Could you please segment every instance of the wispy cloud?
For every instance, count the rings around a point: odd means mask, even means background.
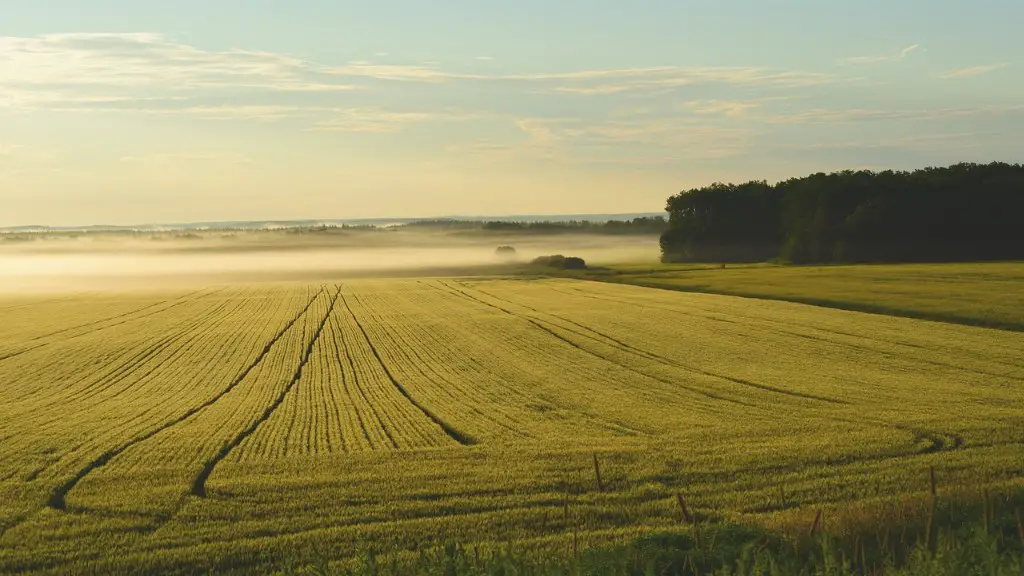
[[[900,56],[904,58],[908,56],[911,53],[922,48],[919,44],[914,44],[909,46],[908,46],[901,50]]]
[[[780,88],[798,88],[840,82],[839,78],[823,73],[751,67],[659,67],[653,68],[619,69],[536,74],[521,74],[493,78],[497,80],[514,80],[550,83],[552,91],[580,94],[613,94],[631,91],[644,91],[702,85],[757,86]]]
[[[828,74],[779,68],[728,66],[692,67],[667,66],[484,74],[477,65],[445,70],[435,63],[398,64],[369,61],[322,63],[285,54],[248,50],[206,50],[157,34],[54,34],[28,38],[0,37],[0,107],[40,111],[185,115],[213,121],[289,122],[299,130],[345,133],[393,133],[426,124],[530,117],[530,110],[516,102],[514,95],[562,94],[566,96],[635,95],[653,96],[700,87],[724,96],[689,102],[686,115],[710,120],[743,118],[761,103],[727,97],[730,91],[770,90],[776,93],[843,81]],[[681,145],[670,135],[683,116],[675,109],[660,112],[681,116],[667,124],[639,126],[608,123],[615,110],[590,110],[589,129],[528,121],[518,123],[519,130],[530,137],[529,150],[554,155],[557,147],[573,149],[628,141],[650,145]],[[504,101],[484,101],[482,110],[460,109],[467,90],[499,90],[510,97]],[[408,96],[410,89],[430,91],[432,105],[417,105]],[[687,142],[712,138],[692,131]],[[704,148],[717,155],[724,147],[714,145]],[[486,63],[494,58],[483,54],[476,59]]]
[[[531,117],[517,119],[515,124],[527,139],[516,143],[501,144],[486,142],[470,147],[458,147],[457,154],[469,154],[494,161],[541,161],[568,164],[609,164],[640,166],[644,165],[677,163],[683,160],[719,159],[738,155],[748,150],[760,131],[750,127],[728,127],[678,118],[590,121],[574,118],[544,118]]]
[[[243,165],[252,164],[252,160],[244,155],[233,152],[207,152],[203,153],[189,152],[187,153],[163,153],[141,156],[127,156],[119,158],[119,162],[127,164],[158,165],[172,165],[184,163],[194,163],[199,162]]]
[[[453,111],[398,111],[373,107],[375,108],[357,108],[345,109],[339,108],[324,110],[320,120],[310,127],[309,131],[332,132],[374,132],[383,133],[396,132],[413,124],[443,121],[447,122],[472,120],[481,118],[482,114]]]
[[[819,142],[788,147],[797,150],[822,150],[873,149],[898,149],[922,151],[947,150],[958,150],[967,147],[975,147],[981,139],[999,135],[990,133],[964,132],[955,133],[937,133],[871,140],[844,141],[828,143]]]
[[[55,34],[29,38],[0,37],[0,75],[5,86],[66,86],[71,85],[114,88],[171,88],[177,91],[188,89],[233,87],[274,90],[349,90],[358,87],[332,81],[314,64],[286,55],[267,52],[236,50],[214,52],[171,41],[159,34]]]
[[[693,113],[698,115],[709,116],[723,116],[733,118],[743,117],[748,111],[761,106],[761,101],[753,100],[742,101],[722,100],[699,100],[684,103],[684,107]]]
[[[488,73],[491,56],[479,56],[452,68],[429,62],[403,64],[362,61],[326,63],[279,53],[248,50],[206,50],[157,34],[57,34],[26,38],[0,37],[0,108],[45,111],[185,115],[212,121],[285,122],[296,130],[344,133],[394,133],[424,125],[441,126],[455,122],[479,122],[474,136],[433,133],[450,140],[490,138],[474,145],[460,144],[467,153],[499,159],[538,159],[557,162],[631,161],[655,163],[725,158],[750,152],[760,136],[782,124],[834,124],[897,121],[926,121],[962,116],[1004,114],[1024,107],[980,105],[953,109],[830,109],[823,98],[808,106],[768,105],[769,101],[813,98],[858,80],[838,71],[824,72],[760,66],[658,66]],[[889,55],[847,57],[845,64],[865,64],[901,60],[925,49],[915,43]],[[168,154],[142,158],[126,158],[124,162],[196,162],[204,158],[233,163],[225,156]],[[573,99],[588,100],[575,117],[544,117],[548,104]],[[1005,63],[945,72],[943,78],[969,77],[1002,68]],[[464,109],[467,94],[502,94],[498,97],[474,98],[476,109]],[[644,111],[629,105],[643,97]]]
[[[53,169],[52,162],[58,158],[59,154],[58,149],[28,145],[9,143],[0,143],[0,165],[16,169],[17,173],[47,165],[47,169]],[[6,170],[6,174],[11,174],[11,170]]]
[[[923,50],[922,46],[918,44],[913,44],[903,48],[899,52],[883,55],[861,56],[857,56],[845,58],[839,62],[850,65],[863,65],[902,60],[906,58],[916,51]]]
[[[769,123],[789,124],[812,123],[847,123],[902,120],[937,120],[955,117],[982,115],[995,115],[1024,110],[1024,104],[1019,105],[991,105],[971,107],[909,110],[855,109],[834,110],[820,108],[808,109],[793,113],[766,116],[761,119]]]
[[[951,79],[969,77],[985,74],[1007,67],[1009,63],[996,63],[998,64],[983,65],[971,67],[948,71],[937,76],[941,79]]]
[[[248,95],[268,97],[282,93],[344,93],[372,87],[374,82],[504,82],[531,86],[542,85],[551,90],[579,94],[597,94],[707,84],[753,85],[800,87],[830,82],[836,79],[822,73],[753,67],[657,67],[506,74],[483,74],[476,71],[444,70],[433,64],[404,65],[357,61],[340,64],[324,64],[284,54],[247,50],[210,51],[172,40],[162,35],[144,33],[110,34],[79,33],[46,35],[35,37],[0,37],[0,106],[43,107],[61,102],[100,103],[117,100],[180,97],[213,91],[243,91]],[[480,56],[476,60],[489,61],[494,57]]]

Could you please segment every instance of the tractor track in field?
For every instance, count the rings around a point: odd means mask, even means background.
[[[701,396],[756,408],[756,406],[725,398],[721,398],[701,390],[692,388],[654,376],[649,375],[583,348],[576,343],[528,317],[516,314],[493,304],[480,300],[465,292],[441,282],[438,283],[457,296],[468,300],[497,310],[516,319],[525,321],[546,333],[582,352],[593,357],[617,366],[635,374],[666,384],[684,389]],[[539,398],[544,402],[572,411],[597,426],[620,434],[634,436],[647,436],[651,431],[638,429],[624,423],[591,414],[578,408],[556,403],[547,398]]]
[[[197,290],[172,299],[163,301],[148,305],[138,309],[126,312],[106,318],[71,327],[66,328],[32,338],[30,341],[35,341],[51,337],[56,335],[121,319],[128,321],[149,316],[166,311],[194,299],[198,300],[226,290],[226,288],[220,288],[201,295],[206,289]],[[137,318],[128,318],[128,317],[165,304],[172,304],[168,307]],[[115,323],[108,327],[120,325],[122,323]],[[104,326],[96,329],[104,329],[109,326]],[[92,331],[88,331],[78,336],[90,333]]]
[[[477,443],[475,439],[457,430],[416,400],[396,378],[387,366],[363,325],[355,314],[343,293],[340,298],[363,336],[373,355],[397,391],[404,397],[425,416],[437,425],[453,440],[459,444],[465,446],[473,445]]]
[[[338,286],[328,306],[326,313],[319,323],[315,332],[306,347],[302,357],[290,381],[278,396],[250,426],[238,434],[228,443],[211,459],[206,462],[203,468],[193,481],[190,492],[193,496],[202,498],[206,497],[206,482],[218,464],[222,461],[247,438],[257,431],[259,427],[271,417],[298,383],[301,378],[303,370],[311,358],[314,348],[322,333],[333,311],[341,292],[342,287]],[[314,301],[323,291],[314,296]]]
[[[344,349],[345,358],[352,371],[352,388],[356,391],[387,437],[393,448],[397,449],[398,445],[371,401],[370,401],[361,385],[359,374],[355,361],[351,354],[349,346],[344,345],[344,335],[340,330],[340,324],[338,336],[342,341],[342,345],[338,346],[336,341],[335,354],[339,364],[343,366],[339,349]],[[373,450],[373,442],[365,423],[363,411],[358,409],[353,409],[363,435]],[[349,397],[355,399],[356,397],[349,389],[349,382],[343,369],[340,373],[343,386]],[[344,300],[343,301],[351,316],[351,311]]]
[[[470,300],[495,309],[515,318],[523,320],[561,341],[586,354],[615,365],[635,374],[675,387],[681,388],[709,399],[741,405],[750,408],[760,409],[757,405],[726,397],[660,377],[645,373],[634,368],[615,361],[583,347],[554,330],[543,323],[531,317],[515,313],[492,303],[487,302],[459,289],[442,283],[451,290]]]
[[[931,454],[943,451],[948,451],[961,449],[965,442],[964,438],[958,434],[950,432],[935,432],[921,428],[872,419],[852,420],[853,419],[833,418],[837,420],[843,420],[853,423],[861,424],[865,423],[898,430],[914,434],[914,443],[921,441],[927,441],[931,445],[917,452],[921,454]]]
[[[332,342],[334,350],[334,356],[338,363],[341,382],[345,394],[350,398],[356,398],[350,388],[350,383],[344,372],[344,364],[341,357],[341,349],[344,348],[345,355],[350,367],[355,370],[351,354],[347,346],[344,346],[344,339],[339,328],[338,333],[333,335]],[[355,420],[358,424],[363,437],[369,442],[369,434],[361,411],[357,409],[353,409]],[[365,397],[362,390],[358,386],[358,382],[351,383],[358,391],[361,397]],[[338,404],[336,403],[335,408],[338,413],[339,423],[342,421]],[[339,435],[343,443],[345,442],[344,433]],[[343,344],[339,346],[338,340]]]
[[[280,530],[270,534],[255,534],[243,536],[237,539],[249,541],[262,541],[280,537],[331,531],[339,528],[370,527],[386,524],[393,526],[408,523],[422,522],[443,518],[464,518],[468,520],[493,513],[506,513],[511,509],[547,509],[560,512],[564,504],[564,495],[553,493],[550,499],[518,504],[511,507],[506,503],[481,503],[455,513],[448,511],[424,514],[397,520],[386,514],[375,517],[330,521],[321,525]],[[916,451],[898,454],[882,454],[861,456],[850,458],[828,458],[808,463],[761,466],[756,468],[757,473],[766,476],[789,473],[797,475],[805,466],[819,470],[822,477],[833,477],[835,473],[832,468],[837,465],[904,459],[908,460],[932,454],[930,449]],[[735,473],[727,471],[687,472],[684,478],[672,478],[677,481],[687,481],[705,485],[718,481],[731,479]],[[173,543],[153,546],[138,552],[151,553],[159,551],[178,550],[189,548],[191,544]],[[672,497],[678,489],[666,487],[664,495],[640,496],[638,502],[661,502]],[[779,508],[769,506],[749,508],[746,512],[771,512]],[[1024,444],[1019,441],[994,444],[993,446]],[[988,445],[966,446],[965,450],[986,448]],[[797,503],[804,506],[810,503]]]
[[[795,325],[770,318],[750,316],[729,312],[728,314],[735,317],[773,325],[772,327],[763,327],[764,330],[817,342],[823,342],[865,351],[898,359],[902,358],[901,354],[861,344],[834,341],[829,339],[792,330]],[[944,368],[977,373],[992,377],[1003,378],[1024,382],[1024,377],[987,371],[915,356],[914,361]],[[828,328],[814,327],[813,329],[835,335],[861,339],[893,346],[902,346],[913,349],[928,350],[925,346],[903,342],[875,338],[862,334],[857,334]],[[644,302],[643,306],[713,322],[732,324],[739,324],[738,322],[712,316],[696,314],[674,308]],[[571,287],[572,293],[552,287],[554,291],[564,294],[621,304],[635,304],[626,300],[589,294]],[[856,313],[871,314],[862,312],[824,307],[825,309]],[[701,308],[696,309],[709,314],[726,314]],[[991,358],[975,358],[988,363],[994,362]],[[927,321],[913,318],[896,317],[908,320]],[[738,296],[717,295],[736,298],[743,298]],[[806,306],[814,306],[809,304],[791,303]]]
[[[321,525],[297,528],[277,529],[273,534],[259,533],[233,538],[226,541],[269,541],[281,537],[305,535],[344,528],[371,527],[410,523],[421,523],[439,519],[463,518],[467,520],[492,514],[506,514],[511,510],[544,510],[559,511],[563,505],[564,497],[559,494],[540,501],[510,506],[506,502],[494,503],[481,503],[456,512],[449,511],[421,514],[416,516],[395,521],[389,516],[379,514],[369,518],[337,520],[326,522]],[[193,547],[193,544],[167,543],[132,551],[147,554],[187,549]],[[112,518],[134,518],[160,521],[165,519],[153,514],[113,513],[107,511],[89,510],[98,513],[99,517],[108,516]],[[95,550],[90,558],[101,558],[105,552]],[[26,571],[38,570],[45,567],[32,565]],[[252,566],[260,560],[252,560]],[[212,541],[222,543],[225,539]]]
[[[58,403],[81,402],[88,400],[115,386],[139,371],[148,360],[159,355],[176,344],[179,351],[184,344],[177,344],[182,342],[186,344],[195,340],[194,328],[203,325],[208,317],[216,315],[228,307],[230,301],[226,300],[198,318],[187,319],[184,323],[174,327],[174,332],[139,351],[133,356],[120,362],[117,366],[109,368],[104,375],[88,377],[72,385],[77,385],[92,381],[82,388],[73,392],[68,396],[60,397],[56,400],[52,400],[53,396],[36,399],[37,404],[33,408],[37,410],[51,407]],[[138,378],[144,378],[159,368],[162,364],[158,364]],[[172,357],[178,352],[171,352]]]
[[[591,327],[553,313],[542,312],[527,305],[502,298],[478,288],[473,288],[479,292],[499,301],[525,308],[539,315],[546,315],[554,317],[607,340],[623,351],[693,373],[728,381],[733,383],[766,391],[805,399],[840,405],[849,405],[847,401],[806,393],[779,388],[764,384],[708,371],[692,366],[687,365],[658,354],[638,348]],[[601,340],[588,334],[561,327],[577,335],[597,341]],[[540,322],[545,322],[541,319],[534,319]]]
[[[113,459],[133,446],[141,443],[168,429],[185,421],[211,406],[236,387],[263,361],[270,351],[278,342],[308,311],[319,296],[324,292],[320,290],[292,320],[279,330],[252,362],[233,380],[227,386],[214,396],[202,404],[150,431],[138,436],[115,448],[105,452],[81,469],[70,479],[55,489],[51,494],[47,507],[59,510],[66,510],[66,496],[79,482],[91,473],[103,467]]]
[[[0,307],[0,312],[35,306],[51,304],[68,300],[88,295],[88,292],[78,292],[76,293],[70,293],[59,297],[42,300],[38,300],[26,302]]]
[[[136,378],[136,384],[161,369],[166,363],[175,361],[179,357],[190,350],[200,338],[195,329],[204,325],[207,317],[214,317],[230,307],[227,300],[202,318],[193,321],[180,331],[177,340],[184,340],[170,356],[157,365],[150,367],[147,371]],[[38,468],[25,478],[27,482],[35,481],[40,474],[59,462],[59,458]],[[130,419],[121,424],[128,428],[134,422],[138,420],[145,421],[146,416],[157,409],[155,406],[141,412]],[[106,384],[102,390],[98,390],[87,396],[78,400],[83,401],[101,393],[130,375],[130,373],[119,376],[116,381]],[[213,327],[228,322],[228,318],[220,318],[210,325]],[[85,444],[80,444],[64,454],[64,456],[78,451]],[[53,424],[52,420],[45,424]],[[131,441],[132,445],[138,442]]]
[[[522,438],[535,439],[535,436],[514,426],[523,424],[505,416],[511,424],[483,410],[465,396],[460,397],[452,390],[459,389],[464,396],[468,392],[461,388],[459,383],[453,380],[450,375],[431,367],[432,360],[423,354],[419,346],[411,342],[416,339],[404,338],[399,331],[393,331],[392,340],[396,346],[405,350],[407,356],[410,360],[409,365],[413,366],[424,378],[446,392],[457,402],[463,402],[463,407],[477,415],[481,419],[507,431],[513,435]],[[368,315],[373,316],[372,308],[364,304],[354,293],[353,298],[366,310]],[[436,287],[417,280],[417,284],[424,284],[431,290],[438,291]],[[534,396],[526,396],[532,400],[542,400]]]
[[[191,301],[200,299],[225,290],[227,288],[221,288],[195,298],[191,298],[205,290],[194,291],[174,299],[166,300],[152,304],[133,310],[102,319],[40,335],[25,341],[30,343],[75,330],[84,328],[95,327],[79,334],[75,334],[67,338],[75,338],[87,335],[102,330],[122,325],[126,323],[156,315],[167,311]],[[56,340],[39,344],[0,356],[0,362],[20,356],[56,343],[63,340]],[[156,311],[139,316],[133,316],[149,309],[171,303],[171,305]],[[112,324],[97,326],[114,320],[122,320]]]
[[[920,428],[877,420],[857,420],[834,416],[832,419],[859,425],[866,424],[908,432],[914,435],[914,443],[921,441],[930,442],[929,446],[917,452],[919,454],[928,454],[944,451],[961,449],[965,441],[963,437],[954,433],[934,432]],[[682,365],[662,356],[639,349],[592,328],[555,314],[549,314],[552,316],[591,332],[618,344],[629,351],[659,361],[687,370],[759,388],[765,388],[771,391],[785,393],[789,392],[708,372]],[[520,306],[539,314],[543,313],[529,306],[506,300],[483,290],[475,288],[480,292],[497,300]],[[848,405],[848,402],[798,393],[792,393],[795,395],[838,404]],[[573,332],[582,336],[586,335]]]

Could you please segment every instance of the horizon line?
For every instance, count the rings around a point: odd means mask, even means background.
[[[473,214],[414,217],[393,217],[387,216],[375,217],[335,218],[255,219],[239,220],[205,220],[170,222],[155,222],[124,224],[110,224],[102,223],[61,225],[31,224],[0,226],[0,231],[8,232],[19,229],[65,230],[96,229],[132,229],[162,227],[168,228],[179,227],[192,227],[208,225],[241,224],[292,224],[339,223],[394,221],[404,223],[441,220],[463,221],[553,217],[557,218],[580,217],[596,218],[601,217],[645,216],[663,214],[667,214],[666,210],[639,212],[612,212],[530,213],[502,214],[495,215]]]

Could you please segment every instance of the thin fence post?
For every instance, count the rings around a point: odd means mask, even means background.
[[[694,519],[689,511],[681,494],[681,493],[676,492],[676,500],[681,512],[681,517],[684,522],[690,524],[694,524]]]
[[[1022,514],[1020,508],[1015,508],[1015,514],[1020,542],[1022,547],[1024,547],[1024,519],[1022,519]]]
[[[985,488],[983,495],[983,525],[986,536],[990,533],[990,496],[988,488]]]
[[[822,526],[823,520],[823,510],[818,510],[810,530],[810,534],[812,537],[816,535],[820,532]]]

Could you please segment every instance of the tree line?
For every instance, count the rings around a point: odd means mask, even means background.
[[[409,228],[429,228],[449,230],[477,230],[487,232],[534,233],[543,234],[575,233],[637,235],[661,235],[668,227],[667,219],[659,216],[639,217],[628,220],[591,221],[585,220],[563,221],[485,221],[463,220],[423,220],[409,223],[403,226]]]
[[[693,261],[748,262],[777,259],[797,263],[1003,260],[1024,258],[1024,165],[999,163],[981,164],[963,163],[941,168],[927,168],[911,171],[844,171],[789,179],[772,185],[763,180],[737,184],[717,184],[681,192],[668,199],[669,227],[661,236],[662,259],[667,262]]]

